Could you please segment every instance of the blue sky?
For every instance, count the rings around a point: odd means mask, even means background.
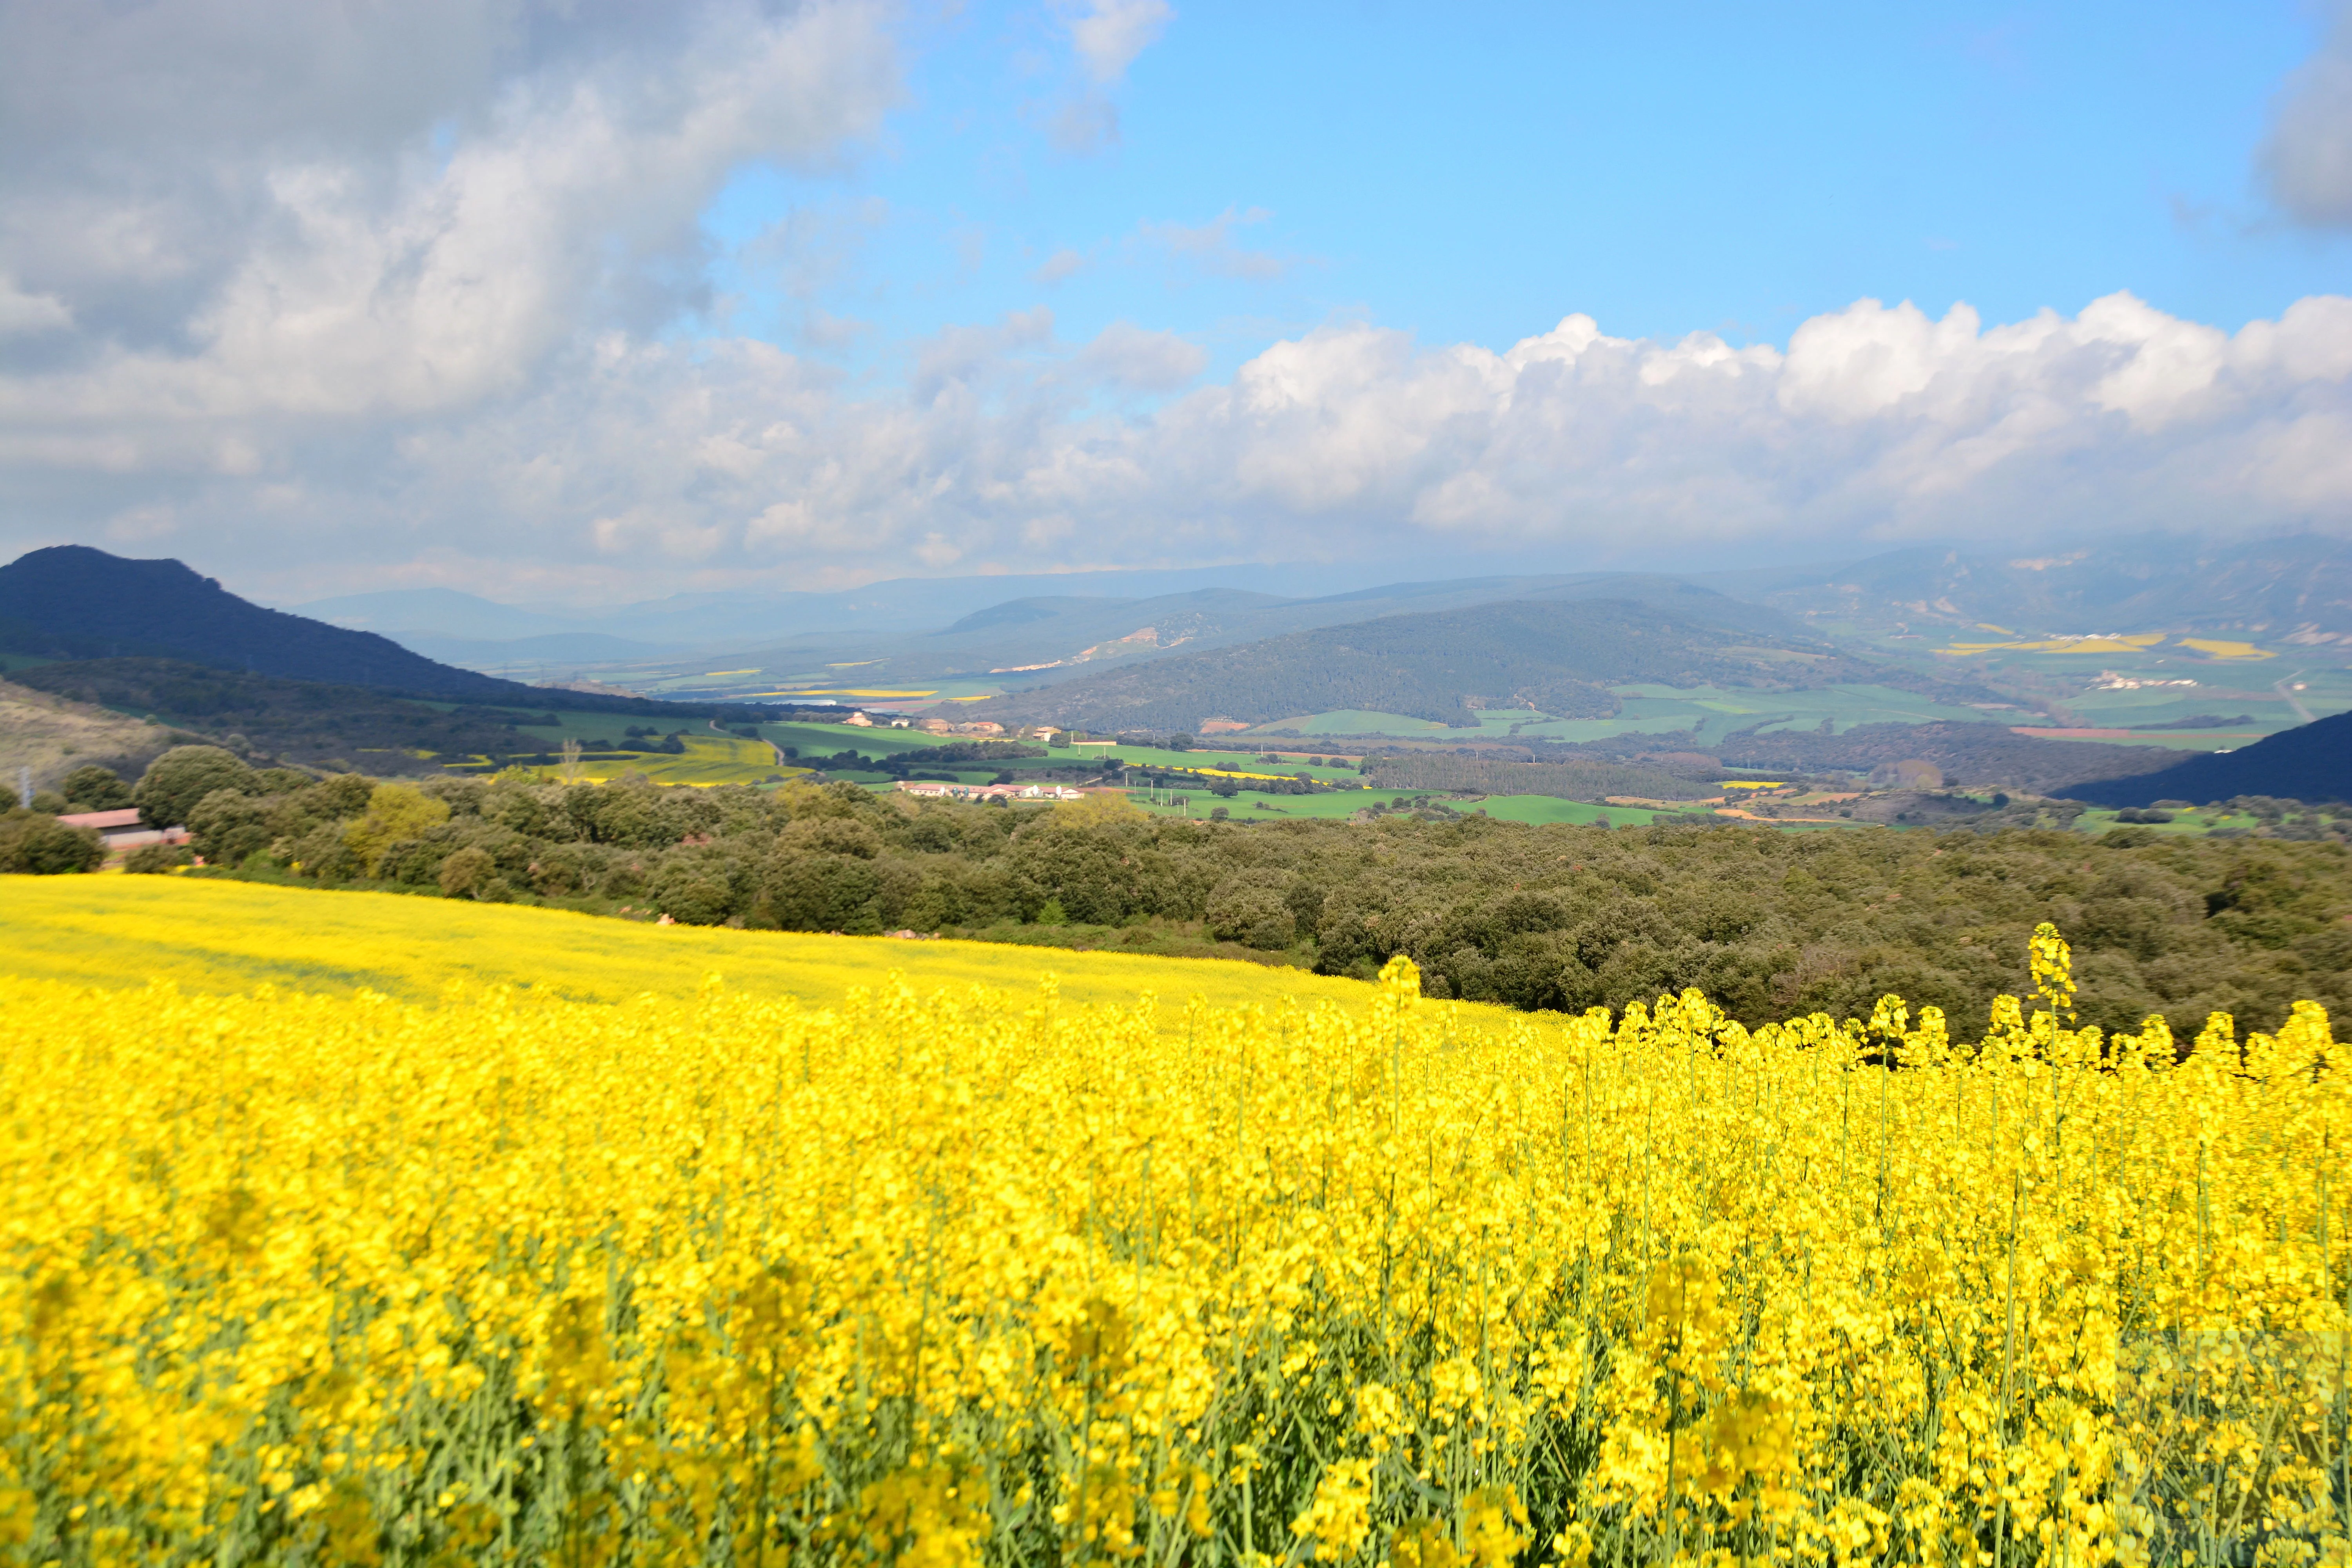
[[[512,599],[600,601],[700,589],[847,587],[883,577],[1318,563],[1412,573],[1851,558],[1912,543],[2048,549],[2115,534],[2352,533],[2352,4],[1949,5],[1223,4],[1211,0],[417,0],[380,7],[288,0],[157,0],[99,9],[0,0],[0,549],[72,542],[181,559],[283,602],[387,585],[446,585]]]
[[[2326,17],[2299,5],[1184,5],[1115,84],[1094,90],[1053,7],[991,3],[911,22],[907,96],[875,144],[835,174],[741,171],[708,213],[730,326],[893,380],[910,371],[909,343],[951,326],[1048,307],[1058,338],[1083,342],[1116,320],[1192,337],[1221,376],[1269,341],[1345,318],[1498,349],[1583,310],[1613,335],[1675,339],[1696,330],[1780,344],[1801,320],[1866,297],[1913,300],[1934,316],[1961,300],[2000,322],[2129,289],[2167,312],[2231,328],[2345,285],[2352,244],[2277,221],[2259,190],[2255,158],[2284,79],[2313,51]],[[1056,125],[1090,98],[1116,113],[1116,132],[1087,151],[1057,144]]]

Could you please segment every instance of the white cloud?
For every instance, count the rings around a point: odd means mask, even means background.
[[[1096,387],[1169,394],[1199,375],[1200,348],[1124,321],[1083,344],[1061,342],[1044,310],[950,331],[922,343],[908,395],[856,395],[837,373],[761,342],[735,339],[666,342],[619,331],[563,350],[546,376],[458,413],[406,420],[388,443],[381,421],[357,414],[246,477],[222,449],[219,422],[196,418],[206,470],[156,500],[152,455],[61,447],[39,471],[73,483],[93,522],[132,509],[106,499],[134,478],[173,528],[173,548],[217,572],[274,560],[304,570],[304,583],[331,587],[373,552],[372,576],[459,582],[481,590],[643,594],[692,582],[846,582],[950,559],[958,571],[1245,558],[1538,552],[1549,561],[1633,545],[1704,565],[1713,546],[1765,542],[1807,551],[1954,536],[2034,552],[2048,539],[2143,529],[2352,528],[2352,300],[2326,296],[2227,334],[2116,294],[2080,311],[1985,327],[1963,306],[1938,320],[1868,300],[1803,323],[1785,351],[1696,334],[1675,342],[1612,337],[1581,315],[1499,353],[1475,345],[1428,345],[1370,324],[1339,324],[1267,347],[1231,375],[1137,415],[1099,412]]]
[[[1087,72],[1098,86],[1117,84],[1138,56],[1159,37],[1175,13],[1165,0],[1090,0],[1080,8],[1066,10],[1066,19],[1075,49]]]
[[[1087,374],[1106,382],[1139,391],[1171,392],[1195,379],[1207,363],[1206,351],[1172,332],[1147,331],[1122,321],[1108,325],[1077,357],[1080,367]]]
[[[2261,169],[2274,201],[2296,222],[2314,226],[2352,227],[2352,5],[2339,4],[2329,33],[2314,57],[2289,78],[2281,94],[2269,134],[2260,154]]]
[[[26,293],[5,274],[0,274],[0,336],[26,335],[65,330],[73,324],[72,311],[64,302],[51,295]]]
[[[52,7],[19,0],[0,12],[12,119],[46,106],[39,153],[0,172],[0,262],[16,275],[18,298],[47,301],[79,325],[75,351],[39,374],[0,380],[0,455],[70,448],[95,437],[143,447],[150,461],[219,467],[211,423],[237,422],[240,439],[272,452],[305,420],[429,415],[522,389],[585,323],[655,328],[697,302],[698,283],[677,284],[674,259],[697,253],[699,210],[733,167],[751,159],[812,164],[874,129],[898,87],[882,12],[850,0],[771,18],[745,3],[646,15],[627,6],[435,5],[325,8],[286,0],[236,5],[178,0],[106,15],[102,26],[62,26]],[[144,60],[165,102],[142,101]]]

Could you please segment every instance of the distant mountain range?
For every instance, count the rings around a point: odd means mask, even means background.
[[[2310,535],[2217,546],[2156,535],[2000,556],[1941,549],[1902,549],[1843,564],[1687,574],[1578,573],[1366,583],[1370,569],[1285,565],[884,581],[846,592],[706,592],[614,606],[507,605],[448,589],[394,590],[296,605],[299,613],[352,629],[372,630],[439,662],[505,671],[537,664],[552,675],[607,663],[686,669],[714,657],[773,670],[855,663],[874,681],[903,684],[1013,671],[1034,682],[1325,626],[1506,601],[1616,597],[1786,638],[1847,627],[1864,632],[1994,626],[2027,633],[2190,631],[2352,650],[2352,551],[2337,541]]]
[[[594,633],[671,648],[749,647],[814,634],[922,635],[1005,601],[1037,596],[1144,598],[1223,587],[1269,594],[1314,594],[1331,574],[1314,566],[1243,565],[1195,569],[896,579],[836,592],[703,592],[614,605],[505,605],[447,588],[389,590],[317,600],[290,606],[294,612],[351,628],[373,630],[404,643],[418,636],[498,643],[559,634]]]
[[[2194,631],[2247,636],[2307,646],[2352,647],[2352,551],[2343,541],[2304,535],[2220,545],[2157,535],[1997,557],[1941,549],[1910,549],[1882,554],[1832,570],[1759,571],[1698,575],[1694,579],[1733,596],[1774,606],[1811,620],[1846,620],[1866,625],[1992,626],[2048,633]]]
[[[1628,599],[1557,598],[1495,602],[1471,608],[1387,616],[1157,659],[966,706],[972,715],[1006,722],[1070,724],[1106,730],[1195,731],[1213,719],[1251,724],[1339,710],[1370,710],[1467,728],[1479,725],[1478,710],[1533,708],[1555,717],[1605,717],[1619,711],[1612,685],[1647,682],[1675,686],[1728,685],[1787,689],[1884,678],[1890,672],[1860,665],[1824,643],[1717,624]],[[1741,618],[1754,616],[1750,606],[1731,606]],[[1731,603],[1705,594],[1712,605]]]

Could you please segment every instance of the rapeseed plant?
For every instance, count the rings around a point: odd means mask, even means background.
[[[1370,1007],[1276,1005],[1075,1007],[1054,991],[919,995],[896,976],[821,1011],[724,989],[621,1007],[457,990],[437,1005],[271,993],[223,998],[0,980],[16,1041],[0,1070],[0,1553],[39,1563],[1923,1563],[1951,1565],[2347,1561],[2344,1089],[2326,1015],[2306,1003],[2270,1036],[2215,1016],[2183,1055],[2161,1019],[2116,1036],[2073,1026],[2068,952],[2046,926],[2032,946],[2032,1005],[2003,997],[1976,1044],[1890,996],[1864,1021],[1811,1016],[1749,1032],[1693,991],[1612,1014],[1503,1019],[1422,1000],[1409,963],[1393,962]]]

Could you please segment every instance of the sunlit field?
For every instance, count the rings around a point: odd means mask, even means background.
[[[1422,1001],[1401,959],[1377,987],[1246,971],[1257,1000],[1081,1003],[1066,981],[987,990],[949,972],[941,944],[747,936],[859,981],[818,1005],[776,994],[779,970],[674,983],[733,933],[636,930],[524,909],[466,928],[551,978],[530,990],[476,985],[429,1000],[266,989],[257,994],[0,981],[16,1045],[0,1060],[0,1541],[16,1561],[80,1563],[2087,1563],[2343,1561],[2345,1086],[2325,1016],[2308,1006],[2243,1038],[2215,1019],[2177,1061],[2160,1022],[2128,1036],[2074,1030],[2063,945],[2045,928],[2022,1005],[1996,1004],[1988,1032],[1887,1001],[1869,1021],[1801,1020],[1750,1034],[1695,993],[1613,1016],[1516,1016]],[[156,901],[77,917],[119,934],[121,969],[166,950],[161,900],[304,952],[421,935],[446,906],[365,896],[154,884]],[[416,996],[463,973],[444,947],[349,954]],[[624,1004],[563,999],[669,981]],[[419,911],[415,929],[341,911]]]
[[[1071,1002],[1130,1004],[1148,992],[1175,1008],[1195,996],[1219,1006],[1286,999],[1353,1003],[1367,992],[1363,982],[1231,961],[1023,948],[977,942],[914,941],[656,924],[552,910],[360,891],[324,891],[239,882],[115,876],[5,879],[3,973],[105,987],[137,987],[160,979],[190,992],[246,992],[259,984],[345,995],[361,987],[409,1002],[437,1001],[450,986],[504,985],[572,1000],[623,1004],[642,995],[691,996],[706,974],[719,973],[732,989],[824,1006],[895,970],[923,990],[980,986],[1027,990],[1050,972]]]

